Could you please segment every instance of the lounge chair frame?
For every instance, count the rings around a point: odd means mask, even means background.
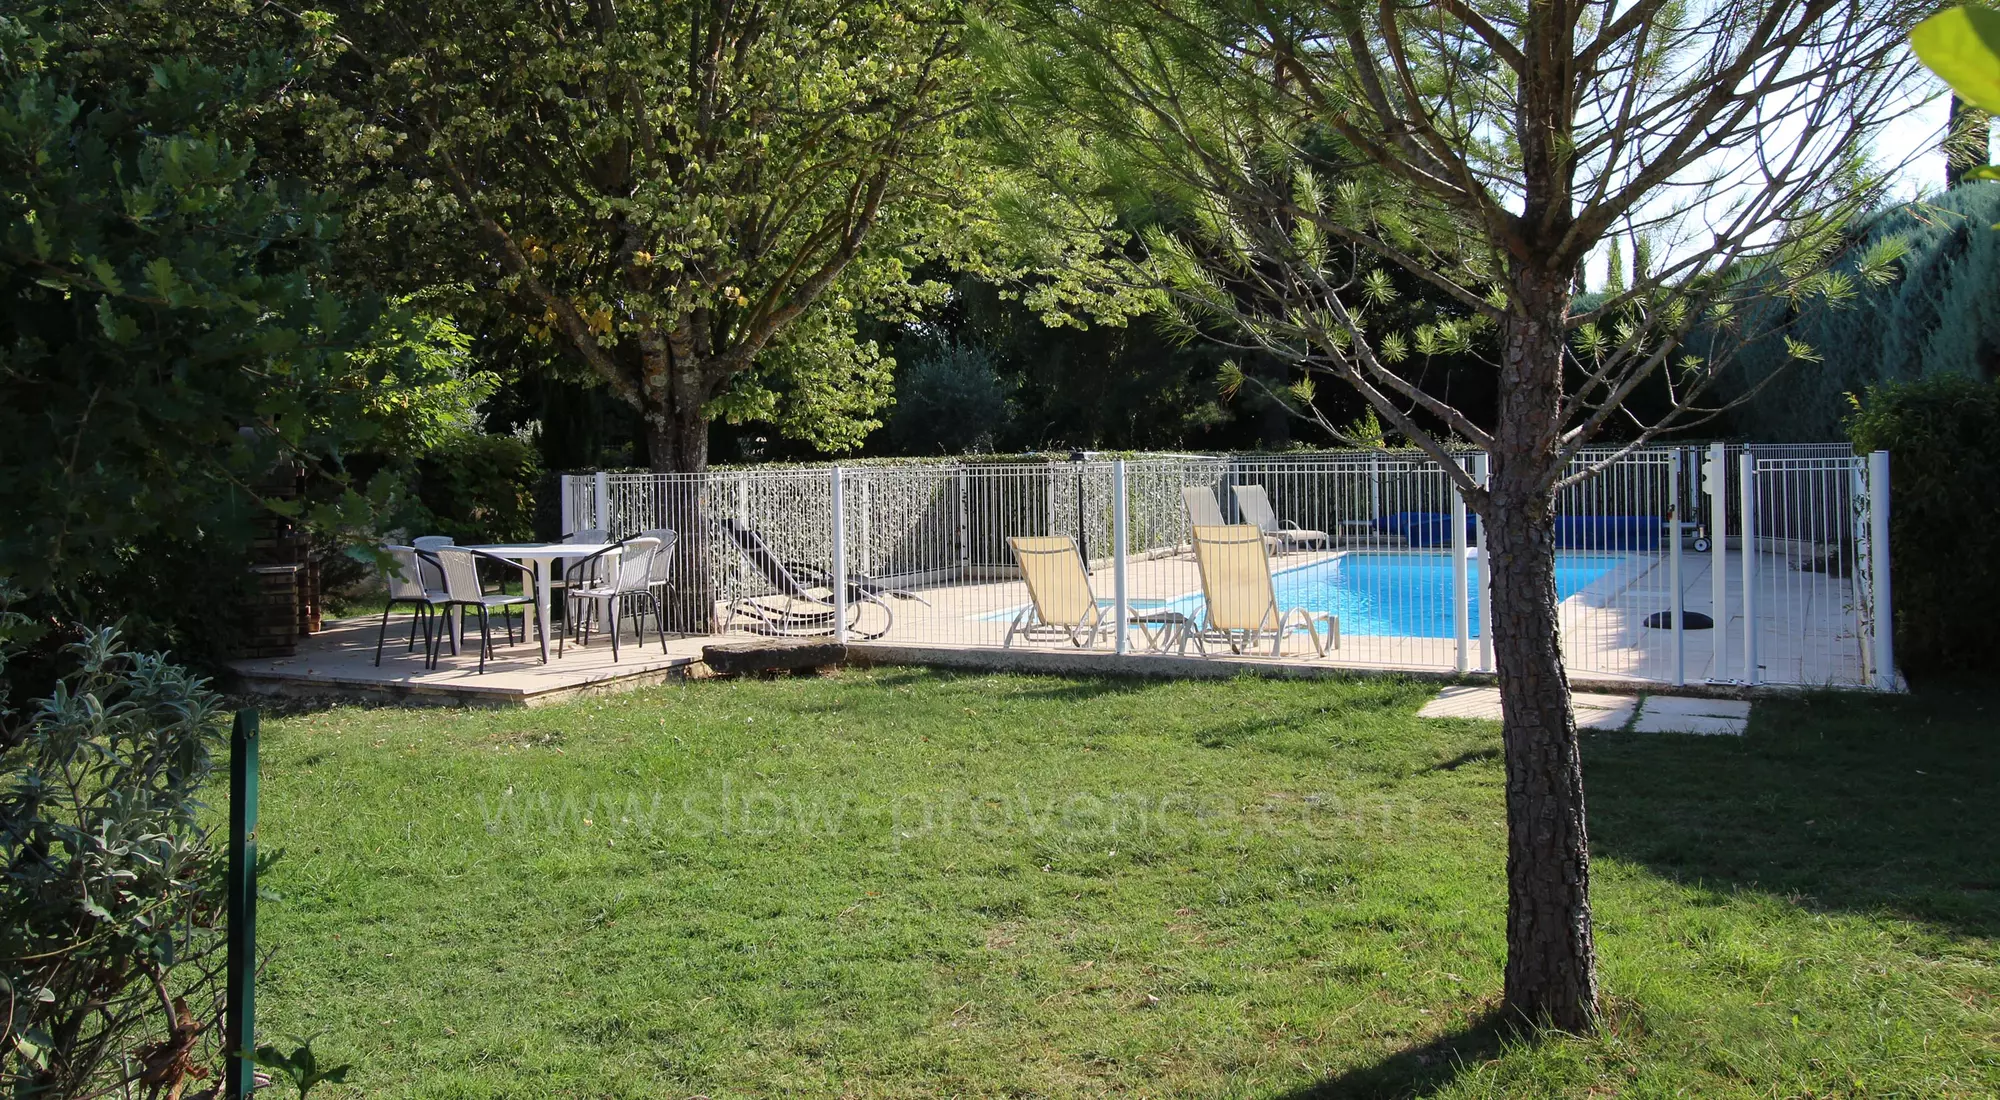
[[[1097,599],[1076,541],[1068,536],[1014,536],[1006,540],[1021,568],[1030,594],[1030,603],[1015,616],[1003,641],[1003,648],[1011,648],[1017,639],[1036,641],[1066,641],[1078,648],[1094,647],[1101,637],[1116,635],[1115,601]],[[1185,614],[1169,610],[1132,611],[1128,604],[1127,625],[1138,627],[1150,651],[1159,651],[1183,637],[1193,625]]]
[[[1197,639],[1226,645],[1233,653],[1242,653],[1269,639],[1272,657],[1280,655],[1284,637],[1301,629],[1312,639],[1317,654],[1322,657],[1340,646],[1338,615],[1301,608],[1279,609],[1262,530],[1246,525],[1197,525],[1191,530],[1205,597],[1196,630],[1191,632]]]
[[[837,633],[834,579],[829,571],[815,564],[781,559],[756,530],[729,517],[723,520],[725,531],[743,561],[776,592],[732,599],[725,605],[722,631],[728,631],[739,618],[750,620],[746,631],[792,637],[820,637]],[[846,582],[848,637],[865,641],[882,637],[893,627],[894,615],[889,598],[927,603],[914,592],[891,588],[870,577],[850,574]],[[879,612],[882,622],[863,627],[863,615]]]
[[[1190,529],[1207,526],[1217,527],[1229,525],[1222,515],[1220,505],[1215,492],[1207,486],[1183,486],[1182,498]],[[1278,553],[1281,544],[1277,536],[1265,532],[1264,538],[1267,552]],[[1190,542],[1190,553],[1193,548]]]
[[[1277,517],[1266,489],[1263,485],[1251,483],[1231,486],[1244,522],[1258,527],[1266,536],[1277,538],[1281,550],[1292,550],[1331,547],[1331,539],[1328,532],[1304,528]]]

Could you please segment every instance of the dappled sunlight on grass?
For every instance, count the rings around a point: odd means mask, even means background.
[[[1763,703],[1748,740],[1595,736],[1587,740],[1603,976],[1613,998],[1603,1035],[1535,1041],[1491,1026],[1502,966],[1502,783],[1495,726],[1414,718],[1431,687],[1402,681],[1185,683],[963,675],[883,668],[820,678],[691,683],[542,711],[487,712],[326,709],[266,723],[262,842],[287,853],[273,873],[262,938],[278,952],[259,990],[267,1030],[324,1034],[315,1046],[359,1066],[351,1096],[993,1095],[1396,1095],[1813,1094],[1899,1083],[1906,1095],[1967,1095],[1997,1088],[1994,855],[1968,840],[1978,815],[1900,817],[1858,804],[1805,824],[1790,820],[1813,799],[1841,804],[1875,771],[1929,754],[1957,760],[1942,798],[1994,797],[1972,704]]]

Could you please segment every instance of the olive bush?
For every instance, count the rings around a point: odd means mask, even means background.
[[[221,729],[222,701],[203,681],[161,655],[128,652],[114,628],[88,633],[64,652],[67,668],[45,696],[14,710],[0,698],[0,861],[0,996],[5,998],[0,1039],[0,1087],[10,1096],[176,1096],[218,1064],[224,945],[224,852],[203,821],[200,793],[212,770]],[[9,614],[1,639],[22,627],[21,616]],[[0,639],[0,664],[9,653]]]

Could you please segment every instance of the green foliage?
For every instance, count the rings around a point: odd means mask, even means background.
[[[1191,343],[1166,330],[1158,314],[1136,317],[1124,324],[1050,325],[1036,307],[997,282],[965,277],[956,283],[947,306],[928,313],[923,324],[908,326],[895,351],[900,363],[934,355],[942,343],[978,348],[989,355],[1014,408],[993,435],[993,447],[1001,452],[1074,449],[1242,449],[1285,445],[1294,426],[1288,416],[1272,415],[1268,398],[1253,390],[1229,401],[1214,383],[1218,366],[1229,350],[1205,341]],[[1251,356],[1246,366],[1266,378],[1278,373],[1270,362]],[[898,379],[898,410],[902,407],[904,379]],[[890,433],[883,433],[891,449],[901,450]]]
[[[201,795],[219,738],[222,701],[204,682],[160,656],[126,652],[116,630],[103,629],[68,649],[74,669],[23,711],[0,711],[9,746],[0,761],[0,989],[10,1006],[0,1040],[0,1081],[16,1096],[105,1096],[144,1083],[163,1095],[206,1073],[204,1048],[221,1005],[222,856],[202,822]]]
[[[857,309],[892,309],[925,292],[909,274],[924,257],[958,257],[989,237],[976,224],[986,181],[963,136],[975,76],[958,46],[958,0],[814,0],[775,7],[706,0],[624,5],[463,0],[391,8],[348,0],[330,6],[319,34],[343,59],[306,100],[328,172],[352,198],[360,232],[384,269],[420,286],[475,293],[511,308],[521,338],[563,348],[643,415],[658,469],[704,466],[708,420],[770,407],[769,391],[791,394],[778,420],[849,446],[880,399],[885,364],[853,334]],[[793,324],[815,325],[815,341],[784,341]]]
[[[2000,448],[2000,381],[1982,381],[1956,374],[1942,374],[1931,378],[1872,387],[1856,403],[1848,427],[1858,450],[1889,450],[1892,464],[1891,544],[1898,662],[1911,673],[1958,668],[2000,670],[2000,654],[1990,642],[1995,609],[2000,607],[2000,483],[1990,465]]]
[[[1987,228],[2000,219],[2000,183],[1968,183],[1934,200],[1893,208],[1851,228],[1818,281],[1824,295],[1807,301],[1773,297],[1748,305],[1745,311],[1763,314],[1745,327],[1763,334],[1747,342],[1707,335],[1690,342],[1698,349],[1735,359],[1724,393],[1750,396],[1746,405],[1732,413],[1737,431],[1756,439],[1813,441],[1842,439],[1849,395],[1877,385],[1943,375],[1990,379],[2000,361],[2000,316],[1990,306],[2000,289],[2000,235]]]
[[[1948,9],[1923,21],[1910,34],[1911,47],[1923,63],[1945,80],[1959,96],[1985,111],[2000,112],[2000,12],[1976,5]]]
[[[534,536],[535,489],[543,474],[538,454],[530,442],[510,436],[488,435],[467,432],[445,441],[423,456],[418,466],[418,496],[426,514],[421,520],[426,529],[416,533],[449,535],[460,542],[470,543],[527,540]]]
[[[1007,432],[1013,413],[1010,385],[1000,376],[994,356],[984,348],[955,342],[933,347],[913,357],[897,378],[897,405],[890,424],[890,439],[897,452],[905,454],[990,453]]]
[[[344,1084],[352,1064],[322,1068],[312,1047],[312,1040],[295,1037],[291,1040],[298,1044],[289,1054],[274,1045],[262,1045],[249,1055],[254,1064],[275,1071],[295,1086],[300,1100],[306,1100],[311,1090],[321,1084]]]
[[[378,338],[374,315],[326,293],[322,280],[336,223],[326,200],[269,171],[236,132],[243,118],[282,99],[302,76],[299,54],[265,49],[211,64],[194,49],[199,23],[191,9],[57,3],[0,17],[0,470],[0,575],[15,578],[46,618],[94,622],[124,615],[141,638],[208,656],[219,644],[216,608],[227,605],[257,521],[278,511],[325,530],[357,529],[394,496],[389,482],[355,491],[340,474],[343,455],[399,423],[382,382],[418,340]],[[327,474],[309,501],[266,500],[257,488],[269,470],[305,465]],[[371,359],[342,353],[372,343],[384,345]]]
[[[896,361],[884,354],[876,341],[858,337],[854,317],[817,309],[786,329],[760,357],[752,371],[733,376],[726,391],[709,405],[709,413],[737,426],[752,421],[768,423],[786,438],[800,442],[825,455],[854,451],[883,422],[874,416],[890,402]]]
[[[345,381],[360,390],[361,412],[368,425],[366,448],[387,458],[420,456],[479,428],[478,406],[501,384],[497,374],[473,367],[470,338],[448,317],[411,314],[386,316],[371,335],[367,344],[347,356],[353,370]]]

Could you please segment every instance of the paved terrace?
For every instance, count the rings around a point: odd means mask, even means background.
[[[1851,580],[1795,570],[1785,555],[1759,552],[1755,561],[1759,682],[1801,686],[1860,686],[1864,680]],[[1577,678],[1655,686],[1674,682],[1674,631],[1644,626],[1647,616],[1670,609],[1670,567],[1666,554],[1624,554],[1622,563],[1564,601],[1560,609],[1568,665]],[[915,589],[930,606],[894,600],[895,626],[879,642],[899,649],[1000,647],[1013,613],[1030,604],[1026,586],[1016,579],[983,583],[930,585]],[[1454,671],[1458,652],[1453,638],[1384,636],[1343,632],[1340,648],[1325,658],[1316,657],[1303,634],[1287,639],[1280,655],[1286,661],[1375,670]],[[1741,553],[1728,551],[1725,564],[1727,620],[1722,624],[1723,666],[1715,668],[1716,629],[1683,631],[1685,682],[1744,680]],[[1171,602],[1201,595],[1200,577],[1192,557],[1182,554],[1134,560],[1128,565],[1129,599]],[[1683,554],[1681,582],[1685,610],[1714,618],[1710,554]],[[1274,571],[1301,569],[1349,553],[1408,553],[1412,551],[1337,550],[1283,553],[1273,558]],[[1092,569],[1092,588],[1100,599],[1111,598],[1114,582],[1108,561]],[[1067,643],[1016,641],[1015,649],[1069,650]],[[1483,666],[1478,637],[1469,646],[1468,667],[1476,672]],[[1242,659],[1212,645],[1211,658]],[[1142,652],[1145,640],[1134,633],[1130,649]],[[1250,657],[1269,658],[1268,644]]]
[[[427,672],[419,653],[405,653],[407,616],[394,616],[382,666],[373,663],[377,618],[340,621],[303,642],[295,657],[235,663],[244,687],[283,694],[338,694],[393,701],[481,705],[535,705],[702,674],[700,652],[715,636],[669,636],[664,651],[656,640],[635,646],[628,635],[618,663],[602,637],[543,666],[532,643],[502,647],[480,675],[473,645]],[[852,647],[859,658],[974,667],[1129,672],[1159,675],[1226,675],[1247,671],[1309,676],[1338,669],[1450,674],[1457,665],[1453,638],[1419,638],[1343,633],[1340,649],[1318,658],[1302,635],[1290,638],[1274,658],[1266,646],[1240,656],[1211,645],[1208,658],[1151,654],[1135,632],[1129,657],[1114,657],[1108,637],[1087,652],[1060,642],[1017,642],[1011,650],[999,649],[1014,613],[1029,604],[1027,590],[1018,579],[931,584],[915,588],[928,605],[896,599],[894,628],[879,639]],[[1668,565],[1665,555],[1636,554],[1562,603],[1566,658],[1576,683],[1642,689],[1673,684],[1673,631],[1643,626],[1645,617],[1668,607]],[[1756,562],[1760,683],[1798,686],[1859,686],[1863,678],[1851,580],[1798,571],[1780,554],[1760,553]],[[1743,680],[1742,561],[1734,550],[1726,555],[1728,617],[1723,626],[1723,666],[1715,668],[1716,630],[1684,631],[1686,684]],[[1128,568],[1129,596],[1134,602],[1175,600],[1200,594],[1199,574],[1191,556],[1178,554],[1132,560]],[[1686,611],[1711,614],[1710,555],[1684,554],[1681,584]],[[1273,559],[1278,571],[1309,566],[1356,550],[1290,552]],[[1091,580],[1098,597],[1109,599],[1114,588],[1109,563],[1100,563]],[[1483,666],[1477,637],[1467,653],[1472,671]]]

